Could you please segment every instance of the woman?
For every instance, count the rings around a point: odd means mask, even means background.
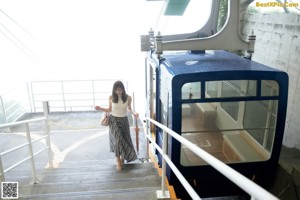
[[[132,114],[136,117],[140,116],[132,110],[131,105],[132,100],[131,96],[127,95],[123,83],[120,81],[116,81],[113,86],[112,94],[109,98],[109,108],[103,108],[99,106],[94,107],[96,110],[100,110],[106,112],[110,112],[109,127],[109,131],[110,151],[115,153],[116,159],[116,167],[118,171],[121,171],[125,160],[128,162],[138,159],[131,139],[129,126],[129,122],[127,116],[127,111]]]

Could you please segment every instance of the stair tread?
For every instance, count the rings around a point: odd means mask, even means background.
[[[50,173],[57,173],[65,171],[66,173],[69,172],[78,171],[78,169],[83,169],[91,171],[97,171],[101,170],[104,171],[115,170],[115,162],[113,163],[100,163],[100,162],[95,164],[75,165],[68,163],[70,164],[59,165],[58,167],[50,168],[45,168],[45,164],[43,168],[37,168],[36,166],[36,172],[39,173],[47,173],[48,170],[49,172]],[[15,169],[9,172],[8,171],[9,176],[20,176],[24,175],[27,176],[32,173],[31,166],[29,167],[24,167],[23,165],[23,168]],[[130,163],[123,165],[128,169],[134,169],[143,168],[143,169],[147,168],[151,168],[153,167],[153,163]]]
[[[63,181],[59,182],[47,182],[39,181],[38,183],[34,184],[35,183],[26,184],[22,184],[18,187],[23,188],[28,188],[49,187],[53,186],[56,187],[59,185],[68,185],[87,184],[103,184],[101,183],[112,184],[116,183],[131,182],[135,181],[137,182],[143,180],[155,180],[157,179],[161,181],[161,179],[159,176],[155,175],[146,175],[142,177],[132,177],[121,179],[108,179],[110,180],[104,179],[98,179],[82,180],[78,180],[78,182],[77,182],[70,180]]]
[[[53,200],[53,199],[60,200],[80,200],[85,199],[85,200],[102,198],[101,199],[115,200],[124,199],[125,196],[128,199],[136,199],[151,200],[156,199],[156,196],[155,191],[159,189],[156,187],[145,187],[141,188],[119,189],[109,190],[105,190],[83,191],[85,192],[79,191],[75,192],[59,193],[45,194],[29,195],[25,197],[20,196],[19,199],[32,199]]]
[[[39,184],[20,186],[19,189],[20,196],[24,196],[32,194],[40,194],[63,193],[67,193],[76,191],[80,191],[84,192],[89,191],[102,191],[111,190],[111,191],[123,189],[146,188],[151,187],[156,188],[160,185],[161,179],[156,176],[148,176],[143,178],[135,178],[124,180],[105,181],[105,180],[92,181],[84,182],[86,181],[61,183],[55,184],[56,183],[48,184]]]
[[[117,171],[114,165],[112,166],[106,170],[104,170],[100,168],[84,168],[86,169],[79,168],[70,170],[66,169],[50,169],[45,172],[41,175],[39,177],[44,183],[49,182],[62,182],[67,180],[72,181],[86,180],[93,179],[124,179],[132,177],[144,177],[151,174],[158,174],[155,168],[145,167],[136,168],[135,169],[133,165],[125,165],[123,170],[120,172]]]
[[[118,199],[123,199],[125,195],[129,199],[156,199],[156,190],[159,190],[161,183],[161,179],[159,176],[157,171],[152,163],[144,163],[138,162],[126,164],[121,172],[118,172],[115,167],[115,162],[112,158],[107,160],[89,160],[77,162],[78,161],[68,161],[61,163],[58,168],[49,169],[49,168],[42,169],[38,175],[39,183],[37,184],[19,184],[19,199],[40,199],[44,200],[57,199],[69,200],[84,199],[109,199],[113,200]],[[21,170],[15,173],[21,175]],[[23,172],[28,173],[29,171]]]

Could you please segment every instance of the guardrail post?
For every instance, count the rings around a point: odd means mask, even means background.
[[[30,111],[33,112],[33,106],[32,102],[33,102],[31,98],[30,85],[30,83],[27,83],[26,86],[27,88],[28,100],[30,108]]]
[[[46,143],[48,148],[48,152],[49,166],[51,168],[53,168],[53,161],[51,148],[50,135],[49,118],[49,105],[48,101],[43,101],[43,106],[44,116],[46,117],[45,126],[45,134],[47,135],[46,139]]]
[[[161,191],[157,191],[157,199],[162,200],[169,200],[170,198],[169,190],[168,192],[166,189],[166,162],[164,158],[163,159],[164,155],[167,155],[167,151],[168,135],[166,131],[164,129],[163,134],[163,146],[162,163],[162,183],[161,181],[162,187],[161,185],[162,190]]]
[[[65,95],[64,82],[65,81],[61,81],[62,92],[63,102],[64,107],[64,111],[65,113],[67,109],[66,108],[66,104]]]
[[[0,183],[3,182],[5,182],[5,176],[3,168],[3,166],[1,157],[1,153],[0,156]]]
[[[92,81],[92,89],[93,101],[93,105],[92,109],[93,111],[96,105],[96,101],[95,90],[95,84],[93,79]]]
[[[31,160],[32,173],[33,179],[35,184],[39,182],[38,181],[36,174],[35,163],[34,158],[32,145],[31,138],[30,134],[29,127],[28,123],[25,124],[26,134],[28,144],[29,152]]]
[[[1,106],[5,121],[4,123],[7,123],[8,122],[7,119],[6,113],[3,100],[2,96],[0,96],[0,98]]]
[[[148,162],[149,160],[149,152],[150,154],[149,149],[149,144],[150,146],[148,137],[146,137],[146,153],[145,157]],[[146,121],[146,135],[150,137],[151,137],[150,128],[149,130],[150,123],[147,119]]]
[[[1,106],[4,118],[5,122],[4,120],[4,124],[7,123],[8,123],[7,117],[4,104],[2,96],[0,96],[0,104],[1,102],[0,106]],[[7,131],[10,132],[10,128],[7,128]]]

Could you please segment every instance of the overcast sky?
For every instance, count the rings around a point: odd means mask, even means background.
[[[120,0],[111,0],[107,1],[93,0],[0,0],[1,9],[0,18],[0,39],[1,43],[0,52],[0,60],[1,68],[5,73],[5,77],[2,76],[0,89],[3,89],[3,82],[7,83],[5,88],[18,82],[37,80],[94,79],[112,78],[133,79],[136,77],[138,79],[144,78],[144,57],[145,53],[140,52],[140,34],[147,34],[147,32],[160,11],[159,9],[152,9],[153,4],[143,0],[132,0],[128,1]]]
[[[0,0],[0,68],[5,71],[0,80],[0,95],[3,90],[3,82],[8,83],[4,88],[17,82],[51,79],[88,79],[117,78],[127,79],[144,78],[144,52],[140,52],[140,34],[146,34],[149,29],[155,25],[162,8],[163,1],[130,0],[17,0]],[[209,10],[208,5],[210,1],[197,1],[191,1],[192,8],[200,8],[195,11],[197,16],[193,15],[192,23],[179,24],[180,18],[176,18],[176,27],[182,30],[188,30],[184,25],[194,24],[196,18],[205,22]]]
[[[150,28],[157,24],[158,16],[161,11],[163,3],[162,1],[132,0],[19,0],[0,0],[0,64],[1,68],[0,89],[0,95],[25,82],[39,80],[79,80],[112,78],[130,80],[129,86],[133,92],[144,94],[144,78],[145,52],[140,52],[140,34],[147,34]],[[196,13],[201,15],[192,15],[192,23],[184,23],[179,26],[180,18],[176,19],[175,26],[181,30],[188,30],[185,26],[194,24],[197,19],[205,21],[208,13],[210,1],[197,1],[191,8],[199,8]]]

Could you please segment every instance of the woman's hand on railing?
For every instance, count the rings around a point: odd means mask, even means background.
[[[132,111],[130,112],[132,116],[133,116],[137,119],[139,117],[139,113]]]
[[[139,116],[139,113],[136,112],[131,109],[128,109],[128,111],[130,114],[136,118],[140,117]]]
[[[95,110],[101,110],[103,109],[99,106],[95,106]]]

